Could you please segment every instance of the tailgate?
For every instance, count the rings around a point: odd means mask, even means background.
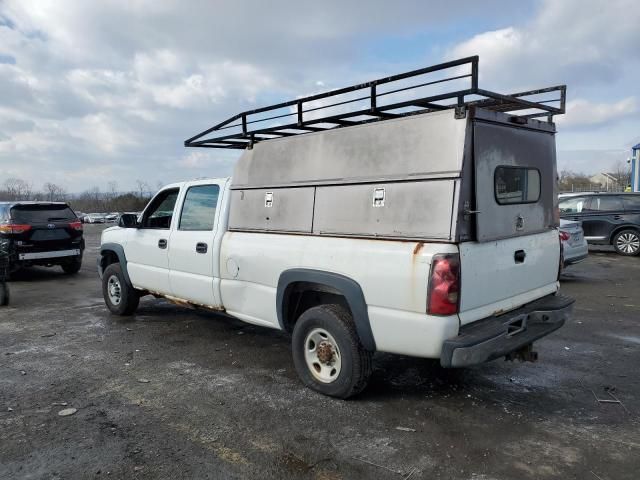
[[[474,124],[474,152],[476,207],[479,212],[476,217],[476,240],[483,242],[518,236],[525,236],[557,227],[557,222],[555,208],[557,204],[556,178],[555,138],[553,133],[500,124],[477,121]]]
[[[557,281],[560,251],[558,233],[555,229],[545,232],[531,235],[515,237],[491,242],[464,242],[459,245],[461,264],[461,279],[460,320],[462,325],[517,308],[524,304],[557,291],[558,285]]]

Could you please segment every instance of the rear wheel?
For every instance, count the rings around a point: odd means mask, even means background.
[[[61,266],[63,270],[66,274],[75,274],[79,272],[81,268],[82,264],[82,257],[80,256],[81,257],[76,257],[66,263],[62,264]]]
[[[640,233],[635,230],[627,229],[619,232],[614,236],[613,243],[615,251],[619,254],[627,256],[634,256],[640,254]]]
[[[323,394],[340,398],[347,398],[361,392],[367,385],[372,369],[372,354],[362,347],[351,316],[341,305],[330,304],[313,307],[303,313],[295,324],[292,342],[293,359],[297,373],[305,385]]]
[[[114,315],[127,316],[132,315],[138,307],[140,297],[138,292],[131,286],[126,281],[119,263],[115,263],[108,266],[103,273],[102,284],[103,297],[108,308]]]
[[[0,306],[5,306],[9,304],[10,296],[9,287],[7,283],[3,281],[0,281]]]

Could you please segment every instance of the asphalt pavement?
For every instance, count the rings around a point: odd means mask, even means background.
[[[469,369],[444,370],[434,361],[380,354],[375,357],[375,370],[369,388],[355,399],[344,401],[324,397],[303,387],[294,372],[288,335],[246,324],[220,314],[185,308],[151,297],[142,299],[137,315],[129,319],[110,316],[103,302],[95,262],[101,226],[86,226],[87,251],[81,273],[68,277],[58,268],[33,268],[21,272],[11,281],[12,305],[0,310],[0,479],[61,479],[110,478],[143,479],[231,478],[376,479],[455,479],[474,480],[577,479],[610,480],[637,479],[640,468],[640,258],[625,258],[608,251],[594,251],[585,262],[568,268],[562,278],[562,292],[577,299],[574,318],[562,328],[537,344],[538,363],[513,363],[500,360]]]

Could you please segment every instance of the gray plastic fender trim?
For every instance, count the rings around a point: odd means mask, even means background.
[[[324,285],[339,291],[345,298],[351,311],[359,338],[364,348],[372,352],[376,350],[376,346],[369,319],[367,305],[360,285],[354,280],[342,275],[330,272],[308,269],[291,269],[282,272],[278,281],[276,302],[278,321],[282,330],[286,330],[284,322],[286,301],[289,294],[288,287],[292,284],[298,282],[306,282]]]
[[[125,254],[124,249],[120,244],[112,243],[106,243],[100,246],[100,254],[97,259],[98,265],[98,269],[100,277],[102,277],[103,271],[103,266],[102,262],[104,253],[108,251],[115,253],[118,258],[125,280],[129,286],[133,286],[130,280],[128,273],[127,266],[127,262]]]

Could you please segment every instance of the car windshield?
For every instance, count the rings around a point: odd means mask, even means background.
[[[77,218],[73,211],[66,205],[53,205],[49,204],[37,205],[20,205],[14,206],[11,210],[11,219],[16,223],[40,223],[56,221],[65,221],[74,220]]]

